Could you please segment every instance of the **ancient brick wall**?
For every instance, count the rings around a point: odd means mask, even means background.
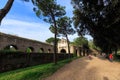
[[[37,52],[41,49],[43,49],[45,53],[49,53],[47,52],[53,53],[53,45],[52,45],[38,41],[28,39],[19,37],[17,36],[10,35],[2,33],[0,33],[0,50],[2,50],[7,46],[11,46],[9,45],[13,46],[19,51],[25,52],[28,47],[29,47],[33,48],[33,52]]]
[[[24,53],[0,53],[0,72],[3,72],[11,70],[15,70],[15,69],[27,67],[37,65],[48,63],[53,62],[53,53],[50,54],[46,53],[32,53],[28,54]],[[60,60],[67,59],[68,58],[68,54],[58,54],[57,57],[58,59],[56,60]],[[72,53],[71,56],[73,56]]]

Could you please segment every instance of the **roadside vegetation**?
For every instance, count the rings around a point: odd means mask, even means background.
[[[56,66],[54,63],[45,64],[31,67],[20,69],[12,71],[1,73],[0,74],[0,80],[41,80],[41,79],[51,75],[60,68],[66,64],[70,62],[76,58],[72,58],[72,59],[63,60],[58,62]]]
[[[114,61],[120,62],[120,49],[119,51],[118,49],[117,54],[114,54]]]

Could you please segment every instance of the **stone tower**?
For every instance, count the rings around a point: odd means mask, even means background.
[[[68,53],[68,47],[67,40],[63,38],[58,42],[58,53]],[[78,56],[80,56],[81,52],[81,47],[77,47],[71,44],[70,45],[70,53],[75,54]]]
[[[68,53],[68,47],[67,40],[63,38],[58,42],[58,53]],[[70,45],[70,53],[74,53],[75,51],[74,50],[74,46]]]

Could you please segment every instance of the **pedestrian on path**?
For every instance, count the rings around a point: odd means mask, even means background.
[[[92,58],[91,53],[90,55],[89,53],[88,57],[91,61]]]
[[[113,59],[113,54],[111,54],[113,53],[109,54],[109,59],[112,63]]]
[[[106,54],[104,53],[102,53],[102,55],[105,59],[106,58]]]

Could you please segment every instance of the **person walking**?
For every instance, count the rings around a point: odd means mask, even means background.
[[[88,57],[91,61],[92,58],[91,53],[90,55],[89,53]]]
[[[109,59],[112,63],[113,59],[113,54],[111,54],[113,53],[109,54]]]

